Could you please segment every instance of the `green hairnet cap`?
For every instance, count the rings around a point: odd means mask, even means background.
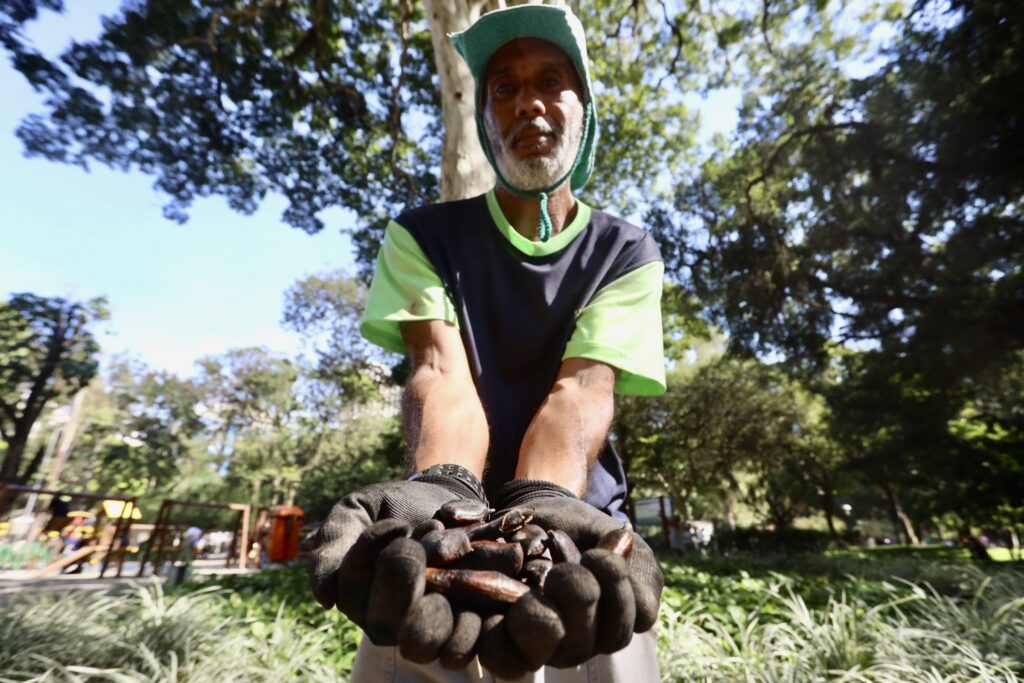
[[[482,16],[466,30],[448,35],[454,46],[467,64],[475,83],[476,121],[478,136],[485,153],[492,166],[498,171],[486,132],[480,107],[482,86],[487,66],[494,53],[507,42],[519,38],[536,38],[552,43],[564,51],[576,68],[585,89],[584,134],[575,163],[570,171],[571,190],[579,190],[587,183],[593,171],[598,128],[583,27],[578,18],[565,6],[525,4],[492,11]],[[520,191],[501,179],[504,185],[526,196],[537,196],[552,191],[554,187],[535,193]]]

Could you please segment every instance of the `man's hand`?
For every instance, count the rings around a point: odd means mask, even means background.
[[[477,498],[468,486],[453,478],[440,475],[423,477],[416,481],[397,481],[371,485],[348,495],[334,507],[318,533],[310,565],[310,583],[316,599],[326,608],[335,606],[365,631],[376,645],[399,645],[404,655],[417,661],[428,661],[437,657],[440,649],[453,633],[453,615],[447,601],[424,595],[426,558],[422,545],[409,538],[414,526],[432,517],[444,503],[461,498]]]
[[[516,479],[504,486],[497,500],[498,511],[515,507],[533,508],[533,523],[547,529],[558,529],[565,532],[582,553],[581,563],[567,562],[554,565],[545,582],[544,595],[554,606],[561,617],[565,635],[547,663],[556,667],[575,666],[597,654],[611,653],[628,645],[634,632],[644,632],[653,627],[656,621],[664,579],[652,550],[638,535],[628,530],[633,546],[626,559],[607,549],[596,546],[611,533],[623,529],[622,524],[594,507],[579,500],[566,489],[546,481]],[[515,628],[511,635],[517,642],[523,635]],[[533,612],[544,613],[542,607],[531,605]]]

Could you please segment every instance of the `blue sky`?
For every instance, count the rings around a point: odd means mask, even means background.
[[[111,320],[98,329],[105,356],[126,351],[153,367],[192,375],[195,359],[237,347],[259,344],[290,355],[298,350],[298,338],[279,327],[285,289],[304,275],[340,268],[353,272],[350,243],[340,232],[352,219],[339,209],[325,214],[326,228],[312,237],[279,221],[284,200],[271,196],[252,217],[234,213],[221,198],[200,199],[191,209],[189,222],[181,226],[164,219],[160,210],[166,199],[151,188],[152,179],[138,172],[121,173],[96,164],[89,171],[39,159],[26,159],[14,131],[25,114],[42,111],[41,100],[4,59],[0,66],[0,91],[3,95],[0,122],[0,297],[20,291],[85,299],[105,294],[110,300]],[[84,40],[98,35],[101,15],[115,12],[120,0],[70,1],[66,15],[45,14],[26,31],[36,46],[46,54],[55,55],[73,38]],[[700,105],[706,126],[701,137],[733,127],[737,93],[726,93]]]
[[[290,354],[297,350],[298,338],[279,327],[285,289],[304,275],[341,267],[353,271],[349,240],[339,233],[346,219],[340,210],[326,215],[327,227],[314,237],[289,227],[278,219],[285,202],[271,197],[254,216],[243,216],[230,210],[221,198],[198,199],[185,226],[164,219],[160,210],[166,199],[151,188],[152,180],[139,172],[121,173],[95,164],[88,173],[79,168],[25,157],[14,131],[23,115],[41,110],[40,99],[5,59],[0,66],[0,89],[4,100],[0,120],[0,297],[18,291],[86,298],[102,295],[110,297],[111,320],[101,327],[100,342],[106,354],[128,351],[153,367],[191,375],[195,359],[239,346],[262,345]],[[72,36],[83,40],[98,35],[100,15],[117,10],[118,0],[71,2],[64,16],[47,13],[27,33],[44,53],[56,54]]]

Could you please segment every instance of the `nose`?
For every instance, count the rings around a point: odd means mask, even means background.
[[[519,92],[516,99],[516,109],[515,113],[517,118],[531,119],[545,115],[546,109],[543,102],[534,89],[529,87],[523,87]]]

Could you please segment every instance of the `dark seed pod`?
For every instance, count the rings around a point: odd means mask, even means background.
[[[544,542],[547,537],[545,530],[539,526],[534,524],[526,524],[519,530],[514,533],[510,538],[511,541],[517,543],[521,546],[526,557],[537,557],[543,554],[545,547]]]
[[[503,543],[496,541],[476,541],[471,544],[472,552],[459,559],[454,566],[458,568],[480,570],[498,571],[508,576],[513,577],[517,576],[522,569],[524,558],[522,549],[517,543]]]
[[[468,536],[461,528],[434,530],[419,540],[426,552],[428,566],[443,566],[448,565],[471,553],[473,549]]]
[[[550,559],[542,557],[537,557],[528,560],[524,565],[521,576],[529,586],[542,590],[548,573],[554,565]]]
[[[595,547],[607,550],[624,558],[628,558],[632,550],[633,544],[633,533],[625,527],[611,531],[604,535]]]
[[[576,545],[565,531],[551,528],[548,532],[548,546],[551,552],[552,558],[556,564],[566,562],[577,564],[580,562],[581,554]]]
[[[504,512],[501,516],[482,525],[467,530],[472,541],[483,540],[494,540],[511,535],[533,519],[533,508],[515,508]]]
[[[505,512],[499,520],[499,525],[502,535],[508,535],[513,533],[522,528],[532,520],[534,516],[534,508],[514,508]]]
[[[446,569],[427,567],[426,572],[426,583],[430,589],[444,594],[486,608],[505,607],[530,590],[526,585],[500,572],[459,569]]]
[[[493,510],[481,501],[470,499],[458,499],[446,503],[439,508],[435,514],[435,518],[439,520],[447,527],[460,526],[484,521]]]

